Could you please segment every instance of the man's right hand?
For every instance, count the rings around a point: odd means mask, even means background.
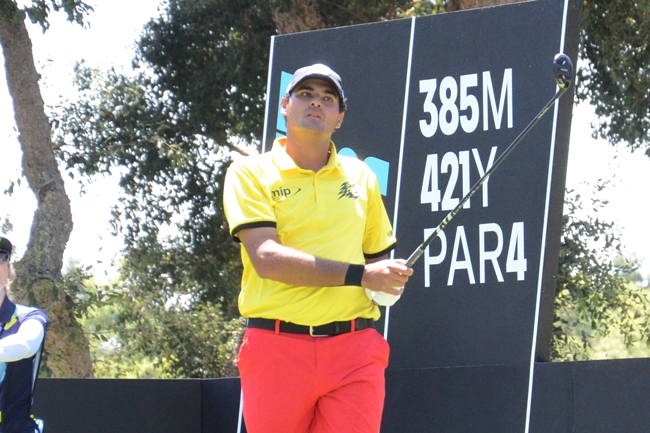
[[[413,269],[405,265],[406,260],[402,259],[385,259],[366,264],[362,281],[362,286],[374,291],[384,292],[393,295],[401,295],[404,287],[410,277],[413,273]]]

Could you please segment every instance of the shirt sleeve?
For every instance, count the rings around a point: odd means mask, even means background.
[[[6,337],[0,340],[0,362],[12,362],[32,356],[37,352],[43,341],[45,330],[41,321],[35,318],[27,320],[21,324],[17,333]]]
[[[363,250],[365,258],[375,258],[386,254],[396,247],[396,239],[382,199],[380,188],[377,178],[373,174],[368,181],[368,215],[365,234],[363,244]]]
[[[247,157],[242,160],[233,162],[227,171],[224,184],[224,211],[229,224],[230,232],[237,241],[237,234],[241,229],[256,227],[276,227],[276,219],[274,206],[267,190],[262,184],[263,175]]]

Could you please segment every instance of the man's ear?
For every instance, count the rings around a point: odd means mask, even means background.
[[[340,112],[338,116],[337,124],[336,125],[336,129],[339,129],[341,126],[344,118],[345,112]]]
[[[286,108],[289,101],[289,98],[285,96],[281,100],[281,112],[282,116],[286,118]]]

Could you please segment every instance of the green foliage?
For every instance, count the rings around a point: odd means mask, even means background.
[[[435,0],[431,1],[415,1],[412,3],[399,7],[395,12],[396,18],[407,18],[431,15],[437,13],[444,12],[444,4],[443,0]]]
[[[118,287],[108,289],[105,295],[110,301],[94,311],[84,321],[84,328],[92,333],[91,350],[96,377],[147,377],[166,378],[179,377],[202,378],[236,375],[233,359],[243,331],[244,324],[240,318],[224,320],[218,306],[206,304],[192,308],[184,304],[184,299],[180,297],[163,305],[152,306],[152,293],[144,293],[140,290],[128,291]]]
[[[275,27],[271,18],[268,3],[255,0],[243,0],[235,2],[222,0],[171,0],[166,14],[152,21],[147,25],[139,43],[135,65],[143,65],[153,70],[153,78],[146,85],[153,98],[158,101],[165,101],[176,118],[172,120],[172,128],[180,129],[185,128],[189,134],[200,134],[213,140],[220,145],[226,145],[230,137],[237,136],[249,143],[255,142],[261,135],[270,37],[275,34]]]
[[[32,23],[39,24],[44,32],[50,27],[48,19],[51,12],[57,12],[62,11],[66,13],[68,21],[75,22],[80,25],[84,25],[84,20],[86,15],[93,11],[92,6],[80,0],[32,0],[31,6],[24,6],[19,9],[15,0],[0,0],[0,9],[9,7],[14,11],[16,19],[21,21],[28,17]]]
[[[583,10],[581,40],[581,57],[588,61],[588,65],[582,68],[578,77],[579,84],[578,99],[589,99],[601,121],[594,132],[615,145],[622,141],[627,142],[632,150],[647,144],[649,138],[650,88],[650,4],[649,0],[587,0]]]
[[[238,260],[219,262],[213,256],[201,257],[182,249],[177,242],[170,240],[166,247],[153,241],[143,248],[130,249],[122,263],[120,279],[109,286],[96,288],[78,299],[87,299],[93,307],[86,312],[85,329],[92,333],[91,348],[96,376],[111,377],[187,377],[200,378],[236,375],[232,361],[243,330],[243,324],[233,304],[226,308],[221,303],[232,303],[236,298],[241,273]],[[225,287],[215,286],[210,276],[223,283]],[[231,280],[226,284],[226,274]]]
[[[631,358],[650,357],[650,348],[647,343],[647,338],[641,338],[635,341],[626,344],[624,337],[618,328],[614,328],[604,337],[596,337],[591,340],[591,346],[588,352],[588,356],[590,360],[605,359],[614,359]],[[627,285],[632,292],[640,291],[650,297],[650,294],[647,287],[641,287],[635,282],[631,282]]]
[[[13,225],[10,220],[8,216],[4,216],[2,221],[0,225],[0,233],[2,233],[6,235],[11,233],[13,230]]]
[[[236,315],[235,297],[238,290],[239,248],[231,240],[223,213],[221,186],[227,154],[210,140],[191,134],[175,121],[175,115],[166,104],[168,100],[157,100],[138,79],[150,83],[143,74],[133,79],[109,71],[105,76],[81,67],[77,75],[81,94],[78,102],[64,109],[65,122],[56,124],[61,132],[60,142],[68,138],[71,146],[63,145],[56,152],[71,166],[77,166],[82,173],[92,174],[118,169],[121,175],[120,184],[124,193],[114,213],[114,228],[123,235],[128,253],[127,264],[141,263],[142,270],[168,275],[171,282],[169,290],[187,291],[189,286],[198,290],[193,302],[209,302],[221,304],[227,317]],[[147,285],[151,281],[145,278],[141,281]]]
[[[66,285],[67,294],[75,299],[81,322],[89,338],[95,377],[120,378],[165,378],[180,377],[203,378],[236,375],[236,370],[233,361],[245,325],[241,318],[225,319],[218,305],[207,303],[196,306],[191,302],[190,297],[172,293],[161,295],[165,290],[154,292],[148,291],[152,285],[137,284],[134,288],[119,281],[103,286],[98,286],[88,277],[79,280],[83,270],[74,267],[65,276],[65,281],[79,283]]]
[[[85,267],[81,267],[76,263],[70,263],[57,286],[59,290],[63,290],[70,301],[74,301],[70,303],[75,319],[79,320],[87,316],[90,310],[101,306],[103,302],[100,292],[93,289],[92,274],[91,275],[92,268],[89,266]]]
[[[564,218],[564,222],[558,269],[557,291],[555,301],[552,350],[551,357],[552,361],[563,361],[589,359],[593,341],[607,336],[613,331],[621,335],[623,343],[628,346],[641,341],[646,341],[650,335],[650,297],[647,290],[630,283],[629,276],[636,270],[636,262],[625,258],[618,233],[613,223],[604,222],[593,216],[606,204],[597,198],[591,199],[590,208],[585,219],[580,217],[583,212],[583,199],[569,191],[565,203],[568,211]],[[607,184],[599,184],[596,191],[601,192]]]

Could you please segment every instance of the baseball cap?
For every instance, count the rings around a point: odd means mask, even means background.
[[[309,66],[303,67],[296,70],[286,90],[285,95],[286,96],[290,95],[297,85],[307,79],[314,78],[321,79],[328,82],[333,85],[337,92],[339,97],[340,112],[346,111],[346,100],[342,85],[341,78],[337,73],[327,66],[323,64],[314,64]]]
[[[0,236],[0,250],[1,252],[5,252],[11,255],[12,251],[12,244],[9,240],[4,237]]]

